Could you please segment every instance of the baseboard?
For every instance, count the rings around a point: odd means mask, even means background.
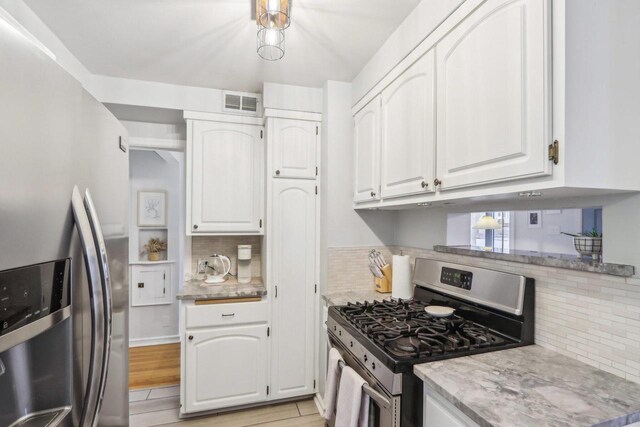
[[[321,393],[316,393],[314,397],[314,401],[318,410],[320,415],[322,416],[325,412],[325,407],[324,403],[323,398],[320,394]]]
[[[174,336],[166,336],[146,338],[134,338],[129,340],[129,347],[137,347],[154,345],[169,344],[180,343],[180,338],[178,334]]]

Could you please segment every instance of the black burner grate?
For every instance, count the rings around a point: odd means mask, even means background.
[[[429,304],[415,300],[393,300],[350,304],[338,308],[343,317],[397,359],[408,359],[466,351],[482,348],[498,346],[506,343],[503,338],[488,328],[467,320],[455,314],[445,318],[438,318],[428,314],[424,310]]]

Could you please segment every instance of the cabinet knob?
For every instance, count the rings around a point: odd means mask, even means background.
[[[422,181],[421,186],[424,190],[425,189],[428,187],[428,183],[426,181]]]
[[[280,175],[280,170],[276,170],[275,173],[276,175]]]
[[[188,339],[191,341],[192,341],[194,337],[192,336],[194,335],[189,335]]]
[[[198,229],[198,225],[196,224],[194,224],[193,227],[193,229],[197,230]]]
[[[371,197],[375,197],[376,196],[376,192],[372,191],[371,190],[371,194],[370,192]]]
[[[442,184],[442,181],[437,178],[434,181],[434,186],[438,186]]]

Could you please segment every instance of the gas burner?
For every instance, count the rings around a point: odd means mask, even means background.
[[[415,300],[392,300],[350,304],[339,308],[342,316],[377,344],[398,359],[412,359],[502,345],[506,343],[504,339],[486,327],[474,323],[456,314],[445,318],[435,317],[425,312],[426,302]]]

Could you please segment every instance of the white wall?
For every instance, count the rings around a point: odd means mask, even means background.
[[[152,123],[121,120],[121,122],[128,131],[130,137],[147,138],[173,140],[186,140],[186,124],[170,124]]]
[[[54,54],[58,63],[68,72],[79,81],[87,90],[91,83],[92,75],[75,57],[33,11],[21,0],[0,0],[0,7],[4,10],[27,31],[32,35],[50,51]]]
[[[298,111],[319,113],[323,112],[323,88],[315,88],[272,83],[264,83],[263,90],[263,107],[276,109]]]
[[[395,66],[403,59],[461,4],[465,0],[422,0],[403,22],[390,36],[371,59],[353,80],[352,105],[359,100]]]
[[[323,128],[323,160],[322,173],[325,183],[323,190],[323,202],[326,207],[326,246],[333,247],[366,246],[392,244],[394,239],[394,223],[395,213],[391,211],[355,211],[352,206],[354,161],[353,142],[353,122],[350,111],[351,105],[351,85],[347,83],[330,81],[324,87]]]
[[[399,211],[397,215],[394,240],[394,245],[430,249],[435,245],[444,245],[447,241],[447,219],[448,211],[443,209],[422,209],[418,208]]]
[[[222,90],[188,86],[184,86],[154,82],[94,75],[90,90],[95,97],[103,103],[107,103],[184,110],[208,112],[222,112],[223,101]]]
[[[130,342],[134,344],[168,342],[178,342],[178,302],[174,299],[180,283],[183,251],[181,238],[184,228],[180,225],[183,212],[183,191],[180,175],[184,156],[180,153],[161,152],[162,156],[154,151],[130,150],[130,157],[130,232],[130,261],[139,261],[139,245],[145,242],[139,242],[137,222],[137,191],[142,190],[155,190],[159,189],[167,191],[168,223],[168,244],[167,259],[176,261],[172,266],[171,288],[172,303],[167,305],[145,306],[130,307],[129,319],[130,333]]]
[[[551,214],[542,209],[541,222],[541,228],[529,228],[528,220],[530,211],[518,211],[512,212],[511,223],[511,228],[514,235],[514,245],[513,249],[520,250],[577,255],[573,245],[573,239],[568,236],[556,233],[551,228],[558,227],[559,232],[565,232],[575,234],[581,232],[582,217],[580,209],[563,209],[557,214]]]
[[[447,231],[446,244],[450,246],[464,246],[469,245],[470,241],[471,219],[471,215],[468,213],[453,213],[448,215],[447,220]]]

